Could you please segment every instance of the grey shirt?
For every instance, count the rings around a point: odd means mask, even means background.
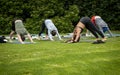
[[[28,33],[28,32],[24,26],[22,20],[16,20],[15,23],[15,27],[17,35],[18,34],[27,35]]]
[[[96,18],[95,21],[96,25],[99,25],[101,27],[108,27],[107,23],[101,18]]]

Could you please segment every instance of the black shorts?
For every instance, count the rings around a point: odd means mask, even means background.
[[[80,23],[81,21],[85,26],[89,25],[90,22],[91,24],[91,21],[89,17],[83,17],[80,19]]]
[[[12,25],[11,29],[13,30],[11,31],[15,31],[15,25]]]
[[[12,31],[16,31],[15,28],[15,20],[13,20],[12,23],[12,28],[11,26]]]

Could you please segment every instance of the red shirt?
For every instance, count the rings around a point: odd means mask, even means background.
[[[96,25],[95,22],[95,16],[92,16],[91,20],[94,25]]]

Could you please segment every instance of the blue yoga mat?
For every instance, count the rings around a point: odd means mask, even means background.
[[[13,44],[22,44],[18,41],[12,41],[14,42],[10,42]],[[32,44],[34,43],[28,42],[24,42],[24,44]]]

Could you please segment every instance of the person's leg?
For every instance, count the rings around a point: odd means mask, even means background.
[[[86,25],[86,27],[96,38],[97,41],[99,37],[97,34],[95,30],[94,32],[94,28],[95,28],[92,23],[90,23]],[[89,20],[88,22],[90,22]]]
[[[105,41],[106,39],[106,38],[103,33],[92,24],[92,22],[90,22],[89,21],[90,27],[93,31],[97,33],[102,37],[102,41]],[[94,33],[94,35],[95,35],[95,34]]]
[[[89,28],[89,29],[91,32],[96,38],[96,40],[92,43],[95,44],[104,43],[105,39],[105,37],[101,38],[103,39],[101,41],[98,36],[96,31],[93,29]],[[102,32],[101,31],[101,33],[102,33]]]
[[[46,27],[46,34],[45,38],[46,40],[49,39],[48,34],[48,29]]]
[[[90,18],[88,17],[84,17],[80,19],[80,20],[85,26],[96,38],[97,40],[98,38],[98,36],[95,30],[94,29],[95,27],[93,23],[92,23]]]
[[[11,31],[10,36],[10,40],[8,41],[12,42],[12,38],[15,32],[16,31]]]
[[[113,35],[109,28],[107,26],[107,31],[110,35],[110,37],[113,37]]]
[[[105,37],[103,33],[98,29],[91,23],[89,23],[92,29],[96,32],[103,38]]]
[[[13,19],[12,24],[10,36],[10,42],[12,42],[12,38],[14,34],[16,31],[15,27],[15,23]]]
[[[93,29],[89,28],[86,28],[95,36],[96,40],[99,40],[99,36],[97,34]]]
[[[44,23],[43,23],[41,27],[41,32],[40,30],[39,36],[41,36],[41,35],[44,31],[45,27],[46,27]]]
[[[109,29],[108,32],[110,35],[110,37],[113,37],[113,35],[111,31]]]

